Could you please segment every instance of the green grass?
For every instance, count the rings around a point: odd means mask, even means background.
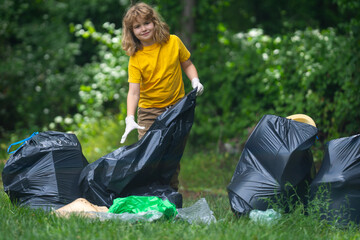
[[[164,220],[149,223],[145,222],[132,223],[122,222],[115,220],[100,221],[96,219],[92,219],[76,216],[72,216],[69,218],[60,218],[50,213],[39,210],[33,210],[25,208],[18,208],[10,203],[5,193],[0,193],[0,239],[356,239],[360,237],[358,229],[354,226],[350,226],[346,228],[337,228],[328,224],[324,221],[319,220],[319,215],[307,216],[303,214],[303,210],[300,206],[295,209],[293,213],[285,214],[274,224],[261,224],[252,221],[247,217],[238,218],[233,215],[229,208],[227,196],[216,196],[203,193],[201,197],[205,197],[218,221],[209,225],[199,224],[190,224],[184,221]],[[185,199],[185,205],[189,205],[193,204],[195,200]]]
[[[227,195],[226,188],[230,181],[233,174],[239,158],[240,157],[232,155],[224,154],[218,154],[213,152],[209,152],[191,153],[194,152],[186,149],[183,157],[181,161],[180,183],[181,183],[180,189],[196,192],[206,192],[210,194]]]

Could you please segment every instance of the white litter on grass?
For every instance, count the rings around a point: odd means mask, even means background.
[[[209,207],[205,198],[201,198],[201,199],[191,206],[186,208],[181,208],[177,209],[178,213],[179,214],[175,217],[181,219],[182,219],[189,222],[190,224],[194,224],[195,223],[200,224],[202,223],[207,224],[216,223],[216,219],[213,213]]]

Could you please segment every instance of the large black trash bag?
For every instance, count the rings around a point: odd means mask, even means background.
[[[144,189],[154,184],[162,186],[169,185],[171,178],[175,172],[184,150],[189,133],[193,123],[196,95],[196,91],[193,90],[175,105],[166,111],[156,119],[154,123],[143,137],[136,143],[129,146],[122,147],[102,157],[96,161],[88,165],[81,174],[80,183],[84,198],[97,205],[111,206],[115,198],[120,197],[125,197],[135,191],[139,194],[139,189]],[[181,200],[175,200],[174,205]],[[171,195],[175,194],[167,192]],[[148,194],[144,191],[144,195]]]
[[[305,200],[305,196],[307,187],[315,173],[315,169],[312,154],[309,148],[314,144],[318,130],[311,125],[272,115],[265,115],[259,122],[247,141],[231,181],[227,189],[231,208],[238,216],[249,213],[253,209],[266,210],[270,201],[278,201],[283,196],[288,196],[292,194],[296,191],[301,200]]]
[[[12,202],[21,206],[28,206],[32,208],[56,209],[69,203],[81,196],[81,192],[78,186],[78,182],[80,174],[83,169],[88,163],[82,152],[81,146],[77,138],[74,134],[70,134],[52,131],[42,132],[34,136],[13,154],[9,158],[4,167],[2,175],[4,190],[9,196]]]
[[[329,203],[328,206],[319,207],[323,217],[331,221],[337,221],[338,224],[347,224],[350,220],[360,224],[360,135],[355,135],[350,137],[341,138],[329,141],[326,146],[325,156],[319,171],[310,186],[311,188],[310,193],[311,199],[317,198],[323,203]]]

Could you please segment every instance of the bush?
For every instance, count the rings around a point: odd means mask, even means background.
[[[50,123],[56,117],[69,118],[77,112],[77,105],[80,100],[79,89],[84,80],[82,68],[83,64],[89,62],[91,57],[95,54],[94,46],[89,46],[74,37],[69,31],[69,23],[82,21],[87,18],[92,18],[96,20],[96,26],[107,21],[120,21],[120,14],[126,2],[115,2],[111,0],[94,1],[76,0],[63,1],[47,0],[30,1],[26,0],[13,1],[9,0],[4,0],[0,5],[0,56],[2,60],[0,64],[0,106],[0,137],[5,136],[6,132],[29,128],[39,130]]]
[[[253,29],[248,32],[233,35],[223,28],[219,28],[219,43],[212,46],[198,46],[196,53],[196,65],[204,82],[205,88],[205,94],[198,98],[198,105],[196,119],[196,126],[193,131],[193,141],[206,143],[229,142],[236,138],[241,141],[245,141],[252,128],[264,114],[272,114],[285,117],[292,114],[301,113],[311,116],[316,123],[320,131],[320,140],[355,134],[358,130],[356,125],[360,118],[360,114],[356,110],[359,106],[360,102],[356,100],[360,94],[359,67],[359,56],[354,54],[354,48],[358,48],[355,38],[339,35],[335,30],[330,28],[325,30],[308,29],[279,36],[266,36],[261,29]]]
[[[97,53],[93,61],[77,68],[77,78],[81,84],[79,85],[77,90],[79,98],[77,105],[77,112],[73,115],[68,115],[67,117],[57,116],[52,123],[49,124],[49,129],[56,129],[61,128],[67,130],[75,130],[80,128],[85,129],[79,125],[85,126],[98,121],[100,118],[120,115],[121,118],[126,112],[126,106],[127,68],[128,58],[122,50],[120,41],[121,37],[121,30],[115,28],[115,24],[104,23],[103,28],[107,31],[103,33],[97,31],[91,21],[86,21],[84,25],[79,24],[75,25],[71,25],[70,29],[73,34],[79,38],[92,39],[97,48]]]

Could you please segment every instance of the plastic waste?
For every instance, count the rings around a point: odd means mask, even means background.
[[[88,217],[98,219],[101,221],[110,220],[118,220],[124,222],[134,223],[139,222],[152,222],[161,219],[164,215],[163,213],[155,210],[149,210],[151,211],[136,213],[138,214],[127,213],[115,214],[117,213],[112,213],[106,212],[108,213],[102,212],[90,212],[88,213]]]
[[[186,221],[190,224],[206,224],[208,225],[212,223],[216,223],[216,219],[213,213],[210,209],[205,198],[201,198],[194,204],[188,207],[184,208],[178,208],[176,209],[178,213],[175,218],[175,222],[178,221]],[[163,213],[155,210],[149,210],[151,211],[136,213],[138,214],[126,213],[120,213],[120,214],[100,212],[90,212],[92,218],[96,218],[102,220],[117,220],[124,221],[132,223],[139,222],[151,222],[159,219],[163,217]]]
[[[318,198],[323,203],[328,203],[328,206],[324,206],[320,208],[323,217],[331,222],[337,221],[336,222],[341,225],[345,225],[352,221],[360,224],[360,193],[359,189],[360,169],[360,134],[332,140],[327,143],[323,161],[318,173],[310,186],[310,195],[312,200]]]
[[[151,222],[159,219],[165,215],[161,212],[155,210],[151,210],[144,212],[140,212],[136,214],[130,213],[125,212],[120,214],[114,213],[108,213],[109,209],[104,206],[99,206],[91,204],[90,202],[83,198],[79,198],[74,201],[58,209],[53,212],[59,217],[63,217],[67,218],[73,215],[84,217],[91,219],[97,219],[101,221],[110,220],[118,220],[132,223],[141,222]]]
[[[116,198],[113,203],[113,204],[109,209],[109,213],[129,213],[136,214],[151,211],[157,211],[162,213],[167,219],[171,219],[177,215],[176,206],[172,203],[167,200],[162,200],[161,198],[153,196],[131,196],[123,198]]]
[[[83,169],[88,163],[82,152],[81,146],[76,136],[72,134],[50,131],[35,134],[23,143],[23,145],[12,154],[6,163],[3,170],[2,175],[4,190],[9,196],[11,201],[21,206],[25,205],[33,208],[54,209],[61,207],[73,201],[81,196],[81,192],[79,188],[78,182],[80,174]]]
[[[317,128],[311,125],[282,117],[271,115],[264,115],[248,138],[235,171],[230,183],[227,187],[231,208],[237,215],[248,214],[252,209],[264,210],[268,209],[269,201],[273,202],[282,199],[278,196],[289,196],[293,195],[295,191],[300,200],[305,202],[307,193],[308,186],[315,174],[315,168],[312,154],[310,148],[314,144],[318,130]],[[283,203],[288,204],[288,200]]]
[[[216,219],[207,202],[205,198],[201,198],[201,199],[191,206],[186,208],[181,208],[177,209],[178,213],[176,217],[177,219],[181,219],[186,221],[191,224],[207,224],[216,223]]]
[[[277,220],[281,218],[281,214],[277,212],[273,209],[268,209],[264,211],[254,209],[256,210],[251,210],[249,214],[249,217],[252,221],[257,222],[263,224],[272,224],[276,222]]]
[[[196,98],[196,90],[193,90],[176,104],[170,108],[157,118],[154,123],[143,137],[137,143],[119,148],[113,152],[106,155],[85,167],[81,174],[79,182],[83,193],[82,197],[86,198],[92,203],[97,205],[110,207],[114,199],[132,195],[136,191],[137,195],[146,195],[149,189],[153,186],[169,186],[171,178],[175,172],[183,154],[187,139],[193,123]],[[179,208],[179,203],[182,203],[182,199],[177,199],[181,194],[175,194],[175,190],[167,188],[165,196],[163,196],[163,192],[157,190],[157,194],[162,195],[162,198],[173,202]]]
[[[172,188],[168,185],[159,185],[155,183],[152,184],[144,187],[137,188],[133,190],[129,190],[128,195],[133,196],[131,195],[138,196],[156,196],[164,200],[169,200],[170,202],[175,204],[175,206],[180,207],[182,206],[183,199],[181,193],[177,192]]]

